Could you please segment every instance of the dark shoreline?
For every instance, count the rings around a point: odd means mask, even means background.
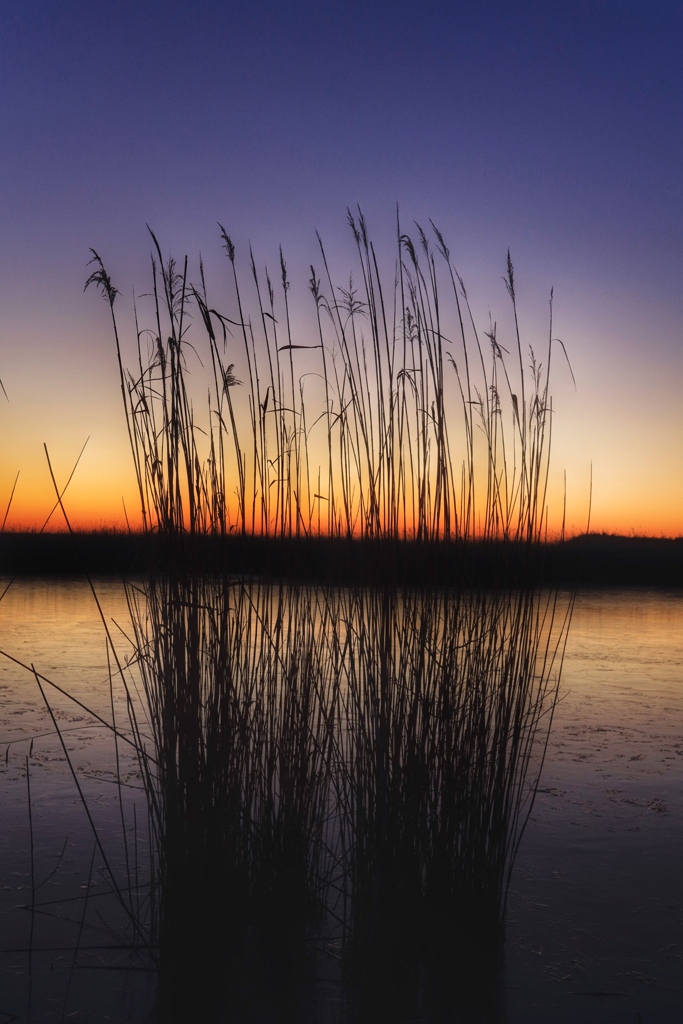
[[[683,538],[669,539],[590,534],[529,549],[523,544],[471,542],[467,544],[406,541],[364,541],[343,539],[239,537],[184,539],[180,547],[183,561],[200,571],[324,582],[339,585],[389,583],[412,586],[483,586],[533,584],[564,586],[683,586]],[[47,534],[8,532],[0,535],[0,575],[113,575],[125,577],[152,570],[163,571],[169,560],[169,546],[161,537],[103,531],[76,534],[54,533]],[[177,542],[173,545],[174,559],[178,550]]]

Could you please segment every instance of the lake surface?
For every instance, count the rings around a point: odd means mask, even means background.
[[[580,1021],[665,1023],[683,1020],[683,654],[683,593],[635,589],[584,592],[577,599],[539,793],[518,855],[510,889],[505,954],[504,1019],[515,1024]],[[0,874],[0,1020],[64,1020],[80,1010],[80,1019],[143,1022],[152,1011],[156,979],[141,957],[129,959],[120,936],[130,933],[128,910],[111,895],[103,855],[113,873],[132,881],[145,878],[145,803],[134,761],[123,743],[119,744],[119,776],[126,785],[122,828],[113,739],[83,709],[43,683],[103,846],[97,849],[72,773],[30,666],[109,721],[125,722],[125,699],[118,685],[110,689],[104,627],[88,585],[74,581],[17,579],[0,604],[0,648],[28,667],[0,658],[0,766]],[[122,585],[101,579],[95,587],[118,650],[123,658],[131,628]],[[31,915],[32,885],[38,910]],[[129,837],[127,862],[123,834]]]

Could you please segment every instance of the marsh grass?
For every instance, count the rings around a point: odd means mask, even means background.
[[[229,269],[228,314],[209,303],[202,265],[197,284],[189,283],[188,262],[165,261],[153,234],[151,329],[137,329],[136,369],[126,371],[114,309],[117,293],[97,253],[87,285],[99,286],[111,310],[123,402],[138,485],[143,532],[157,541],[144,578],[126,586],[133,634],[128,680],[129,730],[144,781],[155,853],[153,887],[158,897],[148,926],[159,941],[162,1019],[184,1019],[204,992],[206,1011],[249,1020],[243,978],[272,978],[270,1014],[300,1013],[279,1003],[284,973],[306,975],[307,956],[341,956],[356,1018],[390,1019],[389,992],[422,1014],[431,988],[454,999],[445,980],[459,963],[462,980],[495,980],[510,872],[538,784],[555,703],[572,602],[533,589],[534,569],[545,536],[551,414],[552,310],[544,365],[521,344],[512,261],[508,257],[505,280],[513,311],[512,357],[499,342],[495,325],[482,337],[476,329],[465,290],[440,231],[408,237],[397,223],[395,276],[386,288],[363,215],[349,215],[360,284],[337,287],[320,240],[320,272],[311,266],[312,326],[308,337],[290,321],[288,270],[281,252],[278,291],[249,254],[250,290],[257,313],[249,317],[234,244],[220,228]],[[396,561],[410,539],[429,566],[455,551],[453,576],[442,586],[402,587],[399,573],[374,586],[307,585],[235,575],[222,547],[208,572],[193,540],[231,536],[299,544],[316,537],[365,544],[370,576],[389,546]],[[197,357],[202,333],[210,384],[205,412],[198,416],[187,368]],[[489,546],[493,569],[486,586],[476,579],[473,545]],[[511,587],[506,556],[523,551]]]
[[[521,341],[513,265],[508,254],[505,281],[513,312],[513,336],[509,351],[499,341],[495,323],[482,337],[477,329],[464,286],[440,231],[433,229],[433,243],[418,226],[416,242],[398,227],[394,287],[385,288],[363,215],[348,213],[362,284],[334,285],[324,247],[319,239],[321,274],[311,265],[312,322],[307,337],[301,324],[292,328],[289,303],[290,280],[282,251],[277,292],[267,271],[260,272],[250,253],[251,294],[256,304],[256,315],[248,317],[235,247],[224,228],[221,235],[229,266],[229,315],[210,303],[201,264],[198,284],[189,283],[188,261],[165,260],[153,233],[151,328],[137,326],[136,369],[125,370],[114,305],[117,293],[98,253],[92,254],[93,271],[85,286],[99,286],[111,309],[122,394],[137,480],[143,529],[190,535],[245,533],[276,537],[323,536],[460,541],[498,539],[536,543],[544,536],[551,414],[550,375],[554,346],[551,303],[545,363]],[[199,415],[188,379],[188,365],[202,349],[209,370],[207,404]]]

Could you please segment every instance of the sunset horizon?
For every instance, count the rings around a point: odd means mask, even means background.
[[[0,11],[0,746],[0,1016],[30,1024],[74,1018],[123,1024],[446,1024],[558,1024],[679,1021],[683,997],[680,869],[683,837],[683,0],[541,3],[537,0],[247,0],[33,1]]]
[[[80,400],[70,406],[70,418],[59,417],[61,425],[39,443],[35,424],[31,428],[31,443],[20,432],[31,412],[24,381],[6,378],[10,390],[1,396],[5,443],[0,461],[0,502],[5,503],[5,530],[67,530],[58,508],[46,525],[45,519],[55,504],[55,491],[45,452],[53,461],[59,487],[70,481],[64,504],[73,527],[84,529],[138,530],[144,526],[137,506],[136,485],[117,375],[115,350],[105,309],[87,295],[82,298],[83,315],[101,313],[97,331],[103,351],[98,360],[98,413],[94,413],[92,393],[80,390]],[[595,386],[575,375],[573,368],[583,353],[562,327],[557,310],[563,308],[562,287],[548,289],[545,318],[550,323],[547,304],[551,296],[553,378],[549,385],[551,444],[547,499],[547,538],[558,538],[563,528],[567,537],[589,532],[658,537],[681,536],[681,480],[670,472],[670,460],[678,458],[678,447],[653,452],[638,468],[644,475],[643,484],[634,491],[632,482],[618,468],[618,459],[601,457],[596,448],[605,444],[598,436],[591,441],[581,425],[587,398],[581,391],[593,391]],[[226,318],[224,348],[229,340],[235,369],[237,405],[249,364],[235,334],[237,307],[220,309],[227,296],[220,272],[226,253],[218,251],[214,265],[201,258],[189,262],[190,274],[205,276],[220,295],[213,303]],[[279,347],[318,350],[310,286],[311,265],[306,276],[287,284],[292,305],[293,321],[287,308],[287,329],[294,332],[296,344]],[[136,329],[132,316],[141,317],[150,301],[143,284],[135,286],[133,296],[122,294],[117,293],[116,313],[125,325],[121,342],[125,374],[136,363],[135,330],[149,347],[150,327],[142,321]],[[473,337],[486,355],[490,326],[497,330],[502,352],[510,352],[515,342],[502,284],[495,285],[496,305],[488,307],[488,324],[481,316],[481,308],[472,309]],[[547,350],[548,337],[543,337],[543,309],[531,308],[524,295],[531,285],[524,267],[515,266],[524,288],[519,305],[522,359]],[[191,399],[198,402],[197,423],[207,425],[207,412],[199,410],[201,399],[197,382],[206,379],[206,342],[197,340],[197,325],[190,323],[189,378],[196,386]],[[298,386],[325,373],[306,355],[296,352]],[[340,282],[362,279],[363,271],[347,252],[347,267],[335,256],[334,261]],[[455,360],[445,369],[444,386],[452,398],[459,385]],[[389,281],[392,257],[385,238],[377,240],[385,278]],[[78,430],[84,430],[89,409],[93,419],[90,431],[83,438],[69,465],[67,451],[73,453]],[[250,414],[243,403],[235,427],[248,431]],[[257,258],[251,249],[241,253],[242,272],[249,273],[249,262]],[[234,506],[238,475],[236,469],[225,499]],[[453,321],[441,329],[451,357]],[[326,400],[319,393],[316,412],[308,419],[317,425]],[[324,242],[319,236],[310,248],[321,269],[321,246]],[[337,342],[327,340],[324,348],[335,366]],[[253,315],[259,316],[257,307],[244,312],[254,332]],[[71,439],[67,446],[59,439],[68,423]],[[461,298],[469,300],[465,275]],[[638,451],[648,442],[645,436],[637,440]],[[283,356],[280,374],[290,373]],[[267,263],[261,267],[271,288]],[[394,309],[394,332],[401,328]],[[341,284],[336,284],[337,295],[346,294]],[[451,263],[454,272],[459,275],[461,266]],[[283,257],[283,248],[278,248],[278,263]],[[494,323],[493,309],[501,320]],[[366,314],[359,303],[359,316]],[[253,273],[259,264],[252,262]]]

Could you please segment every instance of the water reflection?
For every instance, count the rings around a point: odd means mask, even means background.
[[[240,975],[272,975],[274,962],[262,945],[302,951],[288,961],[288,978],[306,970],[306,945],[337,946],[353,1020],[388,1011],[389,993],[421,1013],[444,949],[452,965],[469,953],[470,966],[496,963],[502,932],[507,881],[534,792],[555,699],[567,619],[554,597],[518,592],[454,593],[356,589],[345,590],[248,583],[178,572],[156,577],[128,590],[149,738],[135,713],[130,714],[158,852],[161,996],[165,1017],[186,1014],[202,991],[207,1015],[225,1011],[234,994],[214,985],[224,965],[238,962]],[[252,1005],[261,982],[245,1001]]]
[[[187,783],[174,774],[172,785],[216,805],[209,818],[247,882],[220,890],[226,856],[211,863],[211,843],[184,835],[178,876],[187,929],[166,955],[169,1002],[178,1007],[184,991],[171,982],[196,958],[195,983],[214,982],[212,999],[218,1018],[248,1019],[341,1020],[348,1004],[365,1019],[497,1019],[501,1004],[500,945],[459,939],[454,921],[481,922],[484,941],[495,935],[492,914],[474,913],[455,888],[453,902],[428,900],[426,879],[441,835],[468,834],[465,796],[453,825],[445,826],[434,794],[424,783],[428,748],[439,739],[429,701],[436,701],[436,681],[473,667],[471,637],[481,645],[482,608],[449,608],[443,598],[361,601],[351,593],[248,588],[225,599],[224,614],[206,617],[194,657],[184,654],[189,678],[201,659],[210,666],[221,645],[233,652],[233,701],[218,709],[205,699],[193,742],[198,744]],[[579,863],[584,847],[599,874],[603,854],[594,844],[595,828],[621,849],[651,835],[650,854],[665,840],[671,848],[676,785],[681,782],[681,600],[676,595],[584,595],[576,610],[564,680],[565,698],[557,709],[542,786],[517,879],[530,884],[513,892],[512,927],[540,951],[533,924],[562,881],[544,882],[543,865]],[[86,696],[104,712],[110,699],[104,640],[85,587],[37,586],[22,582],[0,606],[2,646],[16,652],[33,646],[55,681]],[[36,688],[27,674],[3,661],[3,740],[27,739],[10,749],[3,788],[3,818],[16,851],[4,850],[3,864],[19,869],[21,848],[27,851],[23,762],[29,734],[46,731]],[[35,745],[31,770],[36,808],[36,837],[49,853],[38,872],[47,875],[66,833],[83,833],[82,817],[58,747],[45,739]],[[73,731],[68,740],[96,808],[98,827],[112,844],[122,829],[116,803],[93,776],[112,769],[112,736],[66,717],[77,713],[65,703],[57,708]],[[246,844],[229,846],[231,805],[215,796],[231,790],[210,759],[193,775],[209,751],[206,728],[218,730],[218,745],[243,740],[234,788],[252,779]],[[157,612],[146,597],[139,607],[149,658],[149,670],[156,673],[169,646],[168,615],[190,616],[192,601],[176,592],[157,593]],[[538,954],[522,965],[513,945],[507,956],[508,977],[515,979],[512,1019],[531,1019],[523,993],[539,992]],[[107,610],[134,639],[124,592],[114,584],[103,589]],[[73,869],[73,892],[86,881],[92,842],[80,839],[80,875]],[[509,665],[504,642],[512,627],[497,608],[499,665]],[[239,688],[276,714],[245,716],[246,700],[236,699]],[[62,861],[48,893],[67,894],[72,878]],[[432,665],[434,689],[425,684],[416,705],[409,681],[426,675]],[[336,771],[306,773],[320,749]],[[292,755],[301,730],[313,743],[299,764]],[[125,722],[126,694],[117,681],[115,700],[117,722]],[[141,850],[146,800],[131,790],[138,803],[137,826]],[[396,722],[413,741],[392,746],[388,739]],[[365,765],[364,784],[373,799],[364,800],[352,768]],[[282,772],[290,769],[289,803],[282,804]],[[193,615],[216,604],[197,592]],[[140,728],[152,757],[158,743],[146,726]],[[476,706],[477,690],[475,686],[455,709]],[[219,920],[221,941],[200,941]],[[615,873],[618,863],[606,845],[605,871]],[[391,681],[392,701],[382,703],[382,679]],[[273,634],[283,638],[277,652],[265,639]],[[401,830],[408,813],[420,827]],[[365,894],[359,915],[353,886]],[[650,806],[655,797],[670,809],[670,814]],[[398,859],[410,869],[391,876]],[[122,849],[112,859],[125,872]],[[422,875],[414,864],[426,849]],[[561,928],[565,911],[555,915],[554,929]],[[126,761],[131,782],[139,767]],[[157,793],[163,781],[151,774]]]

